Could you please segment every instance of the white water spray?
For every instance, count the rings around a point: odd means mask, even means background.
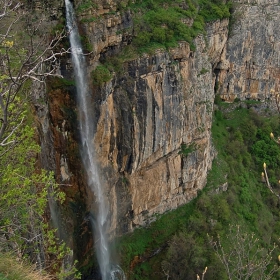
[[[66,10],[66,17],[71,49],[77,92],[77,98],[79,110],[79,117],[82,145],[82,155],[83,163],[87,172],[87,176],[88,184],[91,190],[95,195],[98,208],[98,212],[95,219],[92,223],[94,228],[95,234],[97,259],[98,259],[102,280],[117,279],[125,279],[122,271],[119,266],[113,266],[110,262],[110,254],[107,233],[107,227],[106,223],[108,215],[108,206],[105,199],[106,197],[103,191],[95,158],[95,153],[93,144],[94,132],[93,134],[94,123],[94,119],[92,111],[90,95],[87,78],[86,67],[86,62],[82,51],[82,47],[75,18],[73,6],[70,0],[65,0]]]

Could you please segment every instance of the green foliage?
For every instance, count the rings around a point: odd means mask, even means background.
[[[182,231],[174,236],[172,239],[167,252],[166,258],[163,262],[163,267],[168,273],[172,279],[195,279],[195,273],[193,273],[187,268],[195,263],[197,264],[201,262],[204,264],[205,262],[201,253],[199,246],[195,246],[195,238],[193,237],[194,233],[189,233]]]
[[[115,72],[119,73],[123,71],[124,63],[125,62],[130,60],[135,59],[138,57],[138,54],[134,47],[131,45],[124,47],[118,55],[107,56],[104,60],[105,61],[101,61],[107,69],[111,72],[115,71]]]
[[[4,275],[0,273],[0,280],[8,280]]]
[[[18,256],[8,253],[0,253],[0,280],[49,280],[54,279],[53,275],[48,274],[46,271],[42,270],[43,271],[38,271],[34,265],[32,265],[25,260],[18,260]],[[64,271],[57,275],[57,279],[69,279],[71,278],[66,278],[70,276],[74,279],[80,279],[80,277],[77,273],[76,276],[72,277],[72,268],[67,266]]]
[[[230,13],[229,10],[231,6],[231,2],[224,4],[223,1],[216,1],[200,0],[199,3],[201,10],[200,14],[202,15],[206,22],[207,21],[213,21],[219,19],[228,18],[230,17]]]
[[[134,43],[139,47],[147,45],[150,41],[151,37],[152,37],[150,32],[146,31],[141,31],[143,32],[140,32],[134,40]]]
[[[92,71],[91,75],[93,84],[96,85],[102,85],[104,83],[109,81],[112,77],[111,73],[110,72],[106,66],[100,65],[101,66],[97,66],[95,70]]]
[[[54,36],[63,32],[65,28],[65,20],[64,18],[60,18],[57,24],[52,28],[51,33]]]
[[[206,70],[208,69],[202,68],[199,74],[198,75],[198,76],[203,75],[208,72],[210,71]]]
[[[52,88],[52,89],[65,88],[71,86],[75,86],[75,81],[73,80],[69,80],[64,78],[54,77],[50,77],[49,79],[48,86]]]
[[[40,147],[35,142],[35,133],[31,119],[27,118],[29,109],[27,105],[27,101],[17,96],[14,100],[10,107],[10,117],[17,116],[17,118],[11,118],[9,125],[17,128],[10,137],[11,145],[8,149],[4,146],[0,146],[0,206],[1,210],[0,215],[0,255],[2,252],[17,251],[23,256],[29,257],[31,261],[36,260],[39,267],[49,266],[60,274],[67,275],[74,275],[76,271],[75,267],[70,267],[68,271],[60,270],[63,258],[69,255],[69,249],[66,248],[64,243],[59,244],[55,236],[55,231],[49,229],[44,217],[49,197],[51,197],[59,202],[63,202],[65,194],[59,191],[59,189],[55,182],[53,173],[36,168],[36,160],[37,156],[40,151]],[[52,252],[53,258],[56,262],[45,263],[46,256],[46,255]],[[17,124],[18,119],[23,119],[21,125]],[[51,252],[51,248],[56,248]]]
[[[55,183],[54,174],[39,168],[38,155],[41,149],[34,139],[38,139],[32,114],[34,109],[30,107],[32,81],[44,81],[43,77],[52,75],[52,71],[44,74],[44,63],[54,57],[55,49],[61,41],[57,35],[49,46],[45,36],[50,30],[42,30],[42,26],[48,26],[43,23],[34,10],[30,14],[23,5],[18,5],[17,1],[1,1],[0,55],[1,72],[0,77],[0,185],[0,258],[5,254],[4,259],[0,260],[0,265],[9,259],[5,252],[16,252],[18,259],[36,263],[36,267],[40,269],[47,267],[54,273],[59,271],[62,264],[59,260],[61,255],[66,256],[68,252],[59,247],[50,260],[47,252],[46,235],[50,232],[46,220],[46,210],[49,197],[60,203],[64,200],[64,193],[60,192],[58,187]],[[13,276],[1,268],[0,271],[9,279],[33,279],[24,276],[20,277],[15,268]],[[55,35],[60,31],[61,25],[57,25],[50,34]],[[52,261],[58,260],[58,269],[54,270]],[[74,274],[76,269],[71,267],[69,273]]]
[[[220,105],[222,104],[222,100],[220,96],[221,95],[215,95],[214,104],[221,106]],[[217,112],[221,112],[219,110],[215,110],[215,114]],[[218,86],[216,84],[215,87],[216,88]],[[218,90],[216,89],[215,90],[215,92]]]
[[[114,71],[118,73],[122,72],[123,68],[123,60],[120,54],[119,56],[115,56],[107,57],[105,64],[104,64],[109,71],[114,72]]]
[[[86,52],[92,52],[93,50],[92,44],[91,43],[89,37],[85,36],[81,36],[81,41],[83,48]],[[94,18],[91,18],[88,20],[95,21]]]
[[[97,8],[97,6],[93,1],[89,0],[82,0],[81,2],[80,0],[78,7],[77,6],[76,10],[78,13],[82,13],[88,10],[93,8]]]
[[[80,21],[83,23],[88,23],[97,21],[99,19],[96,17],[92,17],[88,18],[84,18]]]
[[[255,141],[256,139],[257,131],[258,129],[256,123],[252,120],[248,119],[246,119],[240,123],[240,133],[242,137],[242,140],[246,142],[247,145],[251,144],[249,142]]]
[[[239,226],[240,225],[234,227],[230,225],[228,234],[222,239],[218,236],[216,242],[212,237],[210,240],[212,246],[220,260],[226,269],[228,279],[276,279],[272,276],[279,270],[279,266],[274,266],[270,267],[270,261],[275,253],[277,247],[274,243],[274,246],[268,249],[263,246],[258,238],[253,234],[248,234],[244,228]]]
[[[149,228],[141,228],[137,229],[131,234],[126,235],[120,238],[118,245],[118,249],[121,253],[122,263],[122,267],[128,271],[131,260],[133,260],[134,256],[140,256],[144,254],[148,250],[151,252],[155,251],[163,247],[168,239],[181,227],[181,225],[190,214],[193,210],[194,203],[191,202],[188,204],[180,207],[174,212],[167,213],[166,215],[160,216],[158,218]]]
[[[6,254],[0,253],[0,280],[49,280],[54,279],[49,275],[47,275],[43,270],[41,273],[35,270],[33,265],[28,264],[25,260],[24,262],[20,261],[17,260],[16,256],[10,254],[4,253]]]
[[[188,145],[184,143],[182,143],[180,149],[181,150],[177,153],[185,157],[189,156],[187,155],[189,154],[196,150],[197,148],[196,144],[194,143],[190,143],[192,144]]]
[[[125,8],[132,10],[134,17],[134,36],[133,43],[138,49],[141,52],[148,48],[150,44],[154,43],[161,44],[157,47],[167,48],[176,46],[177,41],[182,40],[187,41],[193,50],[194,48],[193,39],[199,34],[205,34],[205,22],[226,18],[230,16],[229,10],[231,5],[222,1],[196,0],[176,1],[150,0],[143,0],[130,3],[125,7],[119,7],[121,10]],[[145,49],[141,48],[145,46],[147,47]]]

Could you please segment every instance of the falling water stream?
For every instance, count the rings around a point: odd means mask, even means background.
[[[96,198],[98,212],[90,220],[94,229],[94,233],[96,246],[96,252],[102,279],[102,280],[119,279],[125,279],[123,271],[116,265],[112,265],[110,258],[110,253],[107,234],[106,235],[107,230],[108,206],[99,175],[98,168],[95,158],[95,153],[93,144],[94,132],[93,133],[94,124],[93,109],[91,105],[90,94],[87,78],[85,58],[82,51],[82,47],[78,30],[76,23],[73,6],[70,0],[65,0],[67,26],[69,34],[71,49],[77,92],[77,99],[78,103],[81,141],[81,148],[83,163],[87,172],[87,181],[90,188]]]

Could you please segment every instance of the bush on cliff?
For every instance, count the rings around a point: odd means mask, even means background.
[[[100,65],[101,66],[97,66],[95,70],[92,71],[91,75],[93,84],[96,85],[102,85],[104,83],[109,81],[112,77],[110,72],[106,66]]]
[[[171,2],[172,1],[154,0],[144,0],[140,2],[129,3],[126,9],[133,11],[134,23],[134,33],[133,44],[141,49],[145,45],[156,43],[162,44],[162,47],[168,47],[176,45],[176,41],[183,40],[189,42],[192,49],[194,49],[193,40],[197,35],[205,33],[205,23],[207,22],[230,17],[230,11],[231,3],[217,0],[191,0]]]

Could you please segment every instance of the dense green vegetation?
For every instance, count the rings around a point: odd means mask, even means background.
[[[136,230],[133,234],[125,236],[120,240],[120,250],[122,254],[122,265],[129,275],[129,279],[164,279],[168,273],[171,279],[196,279],[196,274],[201,274],[204,268],[209,267],[204,279],[228,279],[224,268],[210,244],[211,236],[215,241],[218,235],[226,251],[232,251],[235,244],[225,237],[229,234],[230,225],[240,225],[242,235],[254,233],[258,240],[254,248],[260,247],[264,248],[264,253],[257,255],[260,260],[274,244],[279,245],[280,220],[278,198],[272,194],[261,180],[263,162],[267,162],[267,168],[272,185],[276,192],[280,190],[276,180],[279,176],[280,159],[279,146],[269,137],[270,131],[280,134],[279,116],[260,116],[252,109],[240,108],[239,102],[232,104],[217,102],[220,109],[215,111],[212,131],[214,144],[217,150],[218,154],[213,163],[213,168],[209,173],[207,185],[194,201],[162,216],[147,228]],[[272,253],[271,265],[267,269],[271,269],[274,264],[278,266],[277,256],[280,252],[279,248]],[[223,185],[227,183],[227,191],[221,190]],[[272,279],[279,279],[278,271]],[[253,275],[251,279],[260,279]]]
[[[97,66],[95,70],[93,70],[91,74],[93,83],[95,85],[100,85],[104,83],[105,82],[109,81],[111,79],[111,75],[109,69],[102,65],[98,66]]]
[[[84,1],[80,1],[80,2],[76,9],[77,13],[81,13],[91,8],[96,8],[97,6],[93,1],[89,0],[82,0]]]
[[[205,24],[206,22],[230,17],[229,9],[232,3],[218,0],[180,0],[174,1],[152,0],[144,0],[142,1],[136,1],[132,4],[128,4],[128,8],[134,12],[134,35],[133,44],[137,46],[141,52],[154,45],[165,47],[171,47],[176,46],[177,42],[181,40],[189,42],[193,50],[194,48],[193,39],[199,34],[205,34]]]
[[[26,260],[37,263],[37,268],[43,268],[47,267],[57,272],[58,279],[61,279],[76,272],[75,268],[71,266],[67,268],[60,268],[63,258],[70,254],[70,249],[65,246],[65,243],[59,241],[55,234],[56,230],[50,229],[48,223],[45,218],[45,211],[47,207],[49,198],[62,202],[64,199],[64,193],[59,191],[58,187],[55,183],[53,173],[36,167],[37,155],[40,151],[40,147],[35,140],[35,127],[34,123],[27,100],[21,96],[21,91],[18,96],[14,98],[9,110],[10,121],[9,126],[17,128],[9,138],[9,145],[0,146],[0,206],[1,210],[0,215],[0,263],[16,263],[15,259],[21,257]],[[0,266],[0,273],[6,274],[7,279],[36,279],[28,276],[21,275],[25,268],[18,263],[17,266]],[[37,275],[37,279],[41,279],[35,272],[31,275]],[[22,267],[22,270],[14,269]],[[22,122],[18,123],[19,118]]]

